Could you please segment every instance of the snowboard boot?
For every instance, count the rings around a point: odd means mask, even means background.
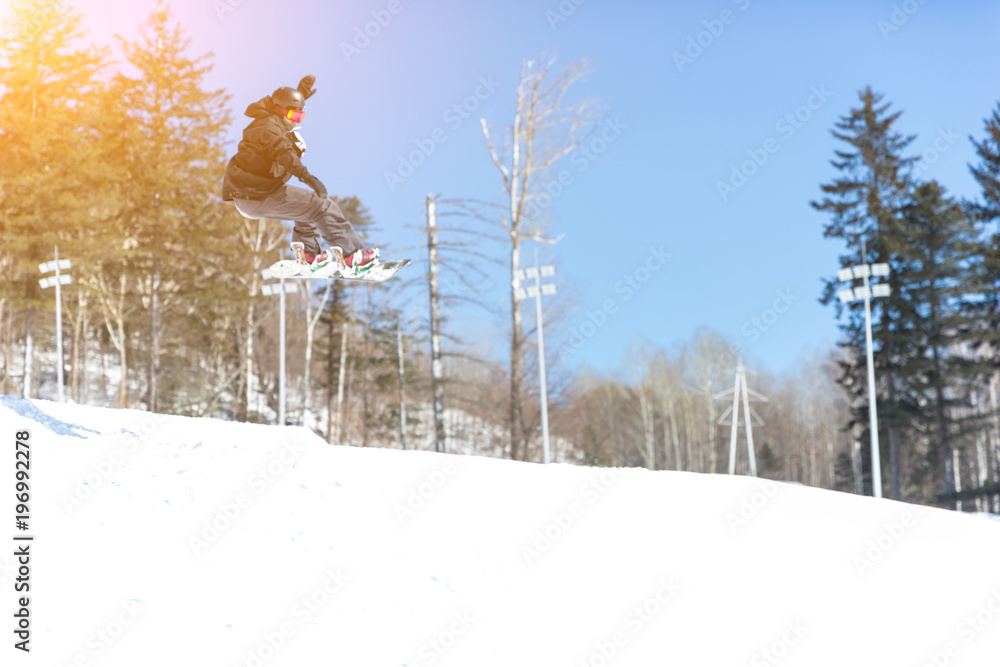
[[[346,257],[342,258],[348,275],[358,275],[367,271],[377,266],[379,257],[379,248],[359,250]]]
[[[366,272],[378,264],[379,250],[360,250],[345,257],[341,248],[333,245],[329,250],[320,252],[317,256],[303,251],[301,262],[308,264],[312,272],[325,268],[332,263],[336,264],[341,274],[347,276],[354,276]]]
[[[342,261],[338,256],[338,255],[329,251],[323,251],[314,256],[307,253],[305,255],[306,260],[309,262],[310,270],[313,272],[324,268],[333,263],[337,263],[340,267]]]

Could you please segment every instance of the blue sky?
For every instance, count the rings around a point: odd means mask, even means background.
[[[558,328],[546,332],[554,344],[586,340],[567,362],[610,371],[621,367],[629,345],[639,338],[667,348],[707,326],[744,346],[749,357],[775,372],[792,371],[804,355],[832,345],[839,337],[832,308],[817,304],[822,278],[834,275],[841,244],[821,238],[826,218],[808,206],[835,173],[829,162],[838,143],[829,135],[835,121],[857,103],[858,91],[869,84],[902,112],[898,130],[917,135],[910,154],[927,154],[923,177],[939,179],[955,197],[978,195],[966,165],[975,158],[968,137],[982,138],[984,119],[1000,101],[1000,3],[982,1],[820,2],[729,0],[694,2],[527,0],[470,4],[453,0],[366,0],[352,1],[182,0],[168,3],[192,39],[191,54],[214,53],[210,85],[228,89],[237,120],[231,135],[238,139],[245,105],[309,72],[317,76],[318,94],[309,101],[302,131],[310,147],[304,162],[336,195],[361,197],[383,229],[376,243],[399,248],[418,244],[425,194],[497,200],[501,183],[487,153],[477,118],[484,117],[499,131],[510,123],[520,60],[556,53],[557,67],[584,57],[592,62],[591,74],[573,90],[577,96],[597,98],[612,127],[586,157],[564,162],[568,182],[548,210],[551,233],[566,235],[557,245],[540,247],[542,262],[558,265],[556,283],[573,308]],[[156,4],[146,0],[108,10],[101,0],[79,0],[74,4],[86,17],[91,41],[110,45],[114,31],[131,38]],[[385,175],[437,129],[445,139],[413,174],[391,188]],[[466,332],[491,334],[499,323],[469,312],[458,325]],[[448,111],[478,90],[482,99],[468,120]],[[745,181],[731,181],[732,169],[755,157],[759,165]],[[367,25],[375,37],[354,42]],[[720,181],[734,188],[720,193]]]

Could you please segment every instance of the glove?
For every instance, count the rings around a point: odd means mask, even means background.
[[[311,75],[307,75],[300,80],[297,89],[300,91],[306,100],[316,93],[316,89],[313,86],[317,77]]]
[[[292,143],[297,154],[300,158],[304,155],[307,146],[301,134],[297,131],[288,132],[288,136]]]
[[[321,181],[313,175],[309,174],[305,178],[301,178],[300,180],[314,190],[320,198],[327,198],[328,196],[327,190]]]

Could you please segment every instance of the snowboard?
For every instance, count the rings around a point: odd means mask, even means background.
[[[391,260],[379,260],[375,267],[357,275],[342,275],[339,268],[335,262],[313,272],[308,265],[293,259],[279,261],[268,268],[273,278],[316,279],[330,279],[373,282],[381,282],[391,278],[403,268],[410,263],[411,259]]]

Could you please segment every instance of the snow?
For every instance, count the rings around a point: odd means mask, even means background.
[[[4,395],[0,395],[0,404],[8,408],[20,416],[43,426],[57,435],[70,436],[78,438],[86,438],[87,436],[76,432],[80,430],[99,435],[100,431],[93,430],[67,423],[52,417],[35,406],[33,402]]]
[[[3,397],[0,404],[0,433],[11,442],[17,430],[30,429],[32,465],[31,656],[5,645],[3,664],[59,665],[208,665],[257,667],[279,665],[465,666],[838,665],[997,665],[1000,643],[1000,523],[975,516],[743,477],[520,463],[490,458],[330,446],[304,428],[243,424]],[[10,547],[0,559],[0,587],[10,611],[15,565]],[[13,497],[13,462],[0,480],[0,497]]]

